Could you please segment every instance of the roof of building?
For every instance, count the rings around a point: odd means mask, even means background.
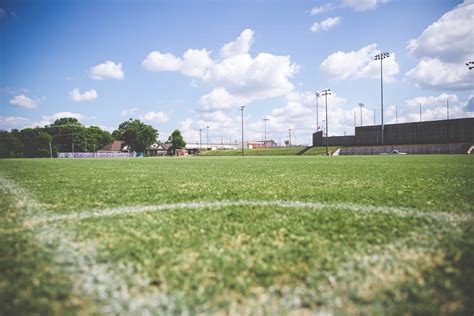
[[[124,146],[126,144],[122,141],[113,141],[105,146],[98,151],[101,152],[120,152]]]

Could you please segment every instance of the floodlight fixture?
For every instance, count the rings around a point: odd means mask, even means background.
[[[331,95],[331,90],[328,88],[321,91],[321,95],[325,97],[325,101],[326,111],[325,115],[326,115],[326,151],[326,155],[329,155],[328,146],[328,118],[327,101],[327,96],[330,95]]]
[[[383,59],[387,58],[390,56],[388,52],[383,52],[375,56],[375,60],[380,60],[380,71],[381,77],[380,75],[381,81],[381,145],[385,144],[384,143],[384,123],[383,116],[384,116],[383,105]]]

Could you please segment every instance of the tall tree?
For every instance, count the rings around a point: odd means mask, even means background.
[[[137,119],[134,120],[130,119],[120,124],[118,130],[114,131],[112,135],[116,139],[124,141],[130,150],[137,152],[143,152],[151,145],[156,141],[158,133],[156,129],[155,129],[150,125],[145,124]]]
[[[174,150],[179,149],[185,148],[186,144],[181,133],[178,129],[175,129],[169,137],[167,142],[171,144]]]

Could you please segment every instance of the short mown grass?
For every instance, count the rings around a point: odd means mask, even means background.
[[[311,312],[327,312],[342,314],[471,314],[474,278],[474,225],[469,216],[473,213],[474,160],[468,156],[303,157],[207,157],[67,160],[0,160],[1,175],[25,189],[42,205],[38,215],[44,217],[104,208],[197,201],[242,200],[275,200],[320,202],[328,204],[326,208],[317,210],[300,207],[242,206],[175,210],[92,218],[41,224],[33,230],[23,229],[21,211],[6,189],[2,190],[0,242],[2,246],[0,264],[0,314],[68,314],[101,309],[101,299],[77,290],[72,286],[79,277],[54,261],[55,244],[36,243],[35,231],[64,231],[80,250],[87,245],[94,245],[96,261],[120,276],[125,269],[149,285],[128,283],[130,299],[137,299],[151,291],[175,299],[177,307],[151,311],[157,314],[191,313],[280,314]],[[350,210],[329,205],[342,204],[408,208],[403,215]],[[418,216],[425,214],[450,214],[468,219],[460,221],[447,221],[428,216]]]

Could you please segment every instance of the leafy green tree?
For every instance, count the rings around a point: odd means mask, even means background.
[[[178,129],[175,129],[169,137],[167,143],[170,143],[172,146],[173,150],[185,148],[186,144],[181,133]]]
[[[112,134],[115,139],[122,140],[128,146],[130,150],[137,152],[143,152],[151,145],[156,141],[158,133],[156,129],[151,126],[144,123],[137,119],[134,120],[130,119],[120,124],[118,129]]]
[[[20,135],[18,129],[14,129],[10,132],[6,131],[0,131],[0,158],[5,158],[22,157],[22,144],[20,140]]]
[[[26,128],[20,131],[20,142],[22,143],[22,147],[23,157],[34,158],[44,158],[50,156],[50,152],[49,145],[53,137],[47,133],[44,129],[37,127],[35,128]]]

